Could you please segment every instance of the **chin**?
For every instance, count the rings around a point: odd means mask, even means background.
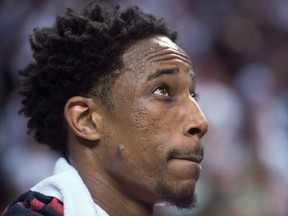
[[[162,182],[158,184],[157,189],[156,189],[161,198],[164,202],[177,207],[179,209],[190,209],[196,207],[197,199],[196,200],[195,189],[195,185],[186,186],[181,188],[176,186],[170,186],[166,184]]]

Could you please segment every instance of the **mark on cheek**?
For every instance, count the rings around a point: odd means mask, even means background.
[[[119,148],[121,152],[124,148],[124,145],[120,144],[119,147]]]
[[[120,144],[118,147],[117,151],[115,156],[116,156],[117,159],[121,159],[122,157],[122,153],[124,149],[125,148],[123,144]]]

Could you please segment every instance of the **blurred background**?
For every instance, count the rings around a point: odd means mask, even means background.
[[[143,0],[130,0],[109,1],[104,2],[118,2],[122,5],[138,5],[145,11],[164,18],[170,27],[178,31],[178,44],[190,55],[197,78],[197,88],[200,95],[200,104],[210,124],[209,132],[203,141],[206,151],[201,178],[197,185],[198,208],[181,212],[173,208],[156,207],[154,215],[233,216],[288,216],[288,0]],[[67,7],[80,8],[88,1],[82,0],[0,0],[0,212],[18,195],[26,191],[37,182],[51,174],[58,155],[50,151],[46,146],[35,143],[30,135],[26,134],[26,119],[17,114],[21,101],[15,92],[18,86],[18,70],[23,67],[32,60],[32,54],[29,47],[28,36],[35,27],[53,26],[55,15],[63,13]]]

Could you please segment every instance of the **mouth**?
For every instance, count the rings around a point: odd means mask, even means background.
[[[202,167],[199,163],[203,160],[203,156],[198,155],[195,155],[191,156],[174,157],[169,160],[168,165],[169,169],[178,180],[189,180],[189,183],[193,178],[195,182],[199,179],[199,178],[202,171]]]
[[[193,163],[196,167],[199,173],[202,171],[202,167],[201,164],[200,164],[203,159],[203,156],[199,155],[194,156],[196,155],[189,157],[184,157],[174,158],[172,159],[182,161],[184,162]]]
[[[171,158],[172,159],[182,160],[189,161],[199,164],[201,163],[203,159],[203,155],[193,155],[189,156],[175,157]]]
[[[173,159],[175,159],[189,161],[199,164],[201,163],[204,157],[204,148],[199,144],[194,148],[181,150],[179,149],[174,149],[171,151],[169,153],[167,157],[167,161]]]

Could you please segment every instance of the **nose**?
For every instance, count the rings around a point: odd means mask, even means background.
[[[185,136],[199,136],[199,138],[200,138],[206,134],[208,130],[208,122],[197,102],[193,100],[192,102],[190,99],[189,103],[189,107],[186,108],[186,114],[184,126],[184,131],[183,131]]]

